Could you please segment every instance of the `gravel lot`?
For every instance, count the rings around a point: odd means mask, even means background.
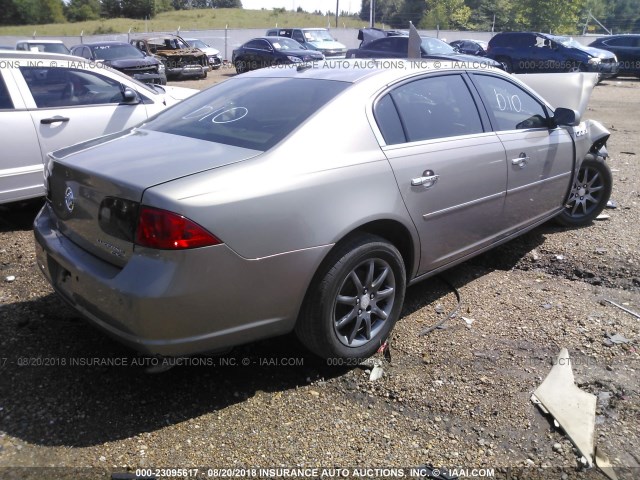
[[[582,470],[570,441],[530,402],[530,395],[546,376],[562,346],[569,349],[577,385],[599,397],[596,426],[596,445],[609,456],[620,478],[640,478],[640,320],[602,300],[608,299],[640,313],[640,167],[638,161],[640,150],[640,81],[628,79],[604,81],[594,92],[587,116],[600,120],[613,133],[608,145],[615,183],[612,196],[618,208],[605,210],[608,217],[585,228],[568,230],[549,224],[445,273],[444,278],[458,289],[462,299],[460,314],[424,337],[418,333],[447,315],[456,305],[456,297],[445,281],[437,277],[409,289],[403,314],[390,341],[390,362],[380,354],[366,365],[329,365],[310,356],[290,336],[240,347],[221,357],[198,357],[163,373],[150,374],[151,359],[140,357],[93,329],[58,299],[36,269],[31,224],[39,205],[0,206],[0,478],[110,478],[111,472],[134,472],[138,468],[199,468],[198,478],[214,478],[217,469],[314,467],[349,469],[349,478],[385,476],[381,472],[352,469],[413,467],[428,464],[438,467],[491,468],[497,478],[606,478],[597,469]],[[221,69],[202,81],[175,83],[199,88],[233,76],[233,70]],[[368,380],[373,361],[381,364],[385,376],[375,381]],[[607,338],[618,333],[630,342],[612,345]],[[163,472],[158,478],[183,478],[182,472]],[[264,472],[263,477],[282,477],[282,472]]]

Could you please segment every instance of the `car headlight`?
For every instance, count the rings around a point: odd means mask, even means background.
[[[165,65],[162,63],[161,62],[158,66],[158,70],[159,74],[164,74],[166,69],[165,70]]]
[[[287,56],[288,59],[293,63],[302,63],[302,59],[298,58],[300,57],[291,56]]]
[[[597,57],[594,57],[589,59],[588,63],[592,65],[597,65],[601,63],[601,59]]]

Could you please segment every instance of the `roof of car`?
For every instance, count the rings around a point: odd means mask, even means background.
[[[0,57],[7,59],[30,59],[39,58],[47,60],[62,60],[69,61],[70,59],[76,61],[81,61],[86,62],[86,59],[65,54],[55,53],[42,52],[22,51],[9,50],[5,51],[4,50],[0,53]]]
[[[72,48],[83,46],[91,47],[100,46],[114,45],[112,46],[123,45],[130,46],[130,44],[125,42],[115,41],[102,41],[98,42],[93,42],[76,45]]]
[[[239,77],[246,78],[250,77],[261,78],[308,78],[355,83],[374,76],[381,76],[390,82],[409,73],[421,74],[430,71],[437,72],[451,70],[490,71],[501,72],[501,70],[483,65],[482,58],[478,59],[477,65],[469,65],[465,69],[465,62],[457,61],[418,59],[414,60],[391,58],[387,59],[328,59],[300,65],[283,65],[276,68],[264,68],[245,73]]]
[[[43,44],[47,43],[52,44],[62,44],[64,43],[60,40],[44,39],[27,39],[23,40],[20,40],[15,43],[36,43]]]
[[[133,40],[145,39],[166,38],[184,38],[178,35],[166,33],[152,33],[154,34],[148,33],[150,34],[139,34],[131,35],[130,39]]]

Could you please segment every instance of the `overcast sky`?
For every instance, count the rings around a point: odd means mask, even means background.
[[[268,9],[283,7],[288,10],[295,10],[299,7],[308,12],[319,10],[324,14],[328,11],[335,12],[336,6],[336,0],[241,0],[244,9],[253,9],[258,10],[263,8]],[[361,4],[361,0],[339,0],[339,7],[340,11],[347,11],[351,13],[356,13],[360,11]]]

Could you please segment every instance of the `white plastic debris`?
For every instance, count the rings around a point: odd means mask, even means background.
[[[553,367],[543,382],[534,392],[531,398],[533,402],[544,407],[544,411],[548,412],[554,417],[554,425],[561,427],[576,447],[585,460],[585,465],[589,467],[593,466],[595,453],[595,438],[596,396],[582,390],[576,386],[567,349],[562,348]]]
[[[464,317],[461,317],[465,322],[468,325],[466,326],[471,326],[475,319],[469,318],[462,316]]]
[[[369,381],[375,381],[379,379],[384,375],[384,371],[382,367],[376,364],[371,371],[369,378]]]
[[[15,281],[16,277],[13,275],[8,275],[10,276],[6,276],[5,279],[6,282],[10,283],[14,281]]]

